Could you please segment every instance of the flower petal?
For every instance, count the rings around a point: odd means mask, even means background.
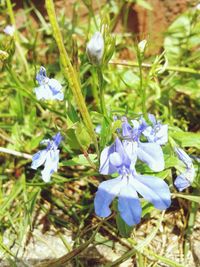
[[[45,165],[45,167],[41,173],[42,173],[42,178],[44,182],[49,182],[50,180],[50,176],[51,178],[52,173],[57,171],[59,159],[59,150],[51,150],[49,151],[48,151],[46,160]]]
[[[182,175],[177,176],[177,177],[174,182],[174,184],[178,190],[178,191],[182,191],[191,185],[190,181],[186,179],[185,174],[185,173],[180,174]]]
[[[178,176],[177,177],[174,182],[174,184],[179,191],[182,191],[191,185],[194,180],[195,176],[195,170],[193,164],[192,164],[191,168],[187,168],[186,171]]]
[[[35,87],[36,98],[39,100],[43,99],[47,100],[51,100],[53,99],[53,95],[52,92],[47,84],[45,84],[40,86],[36,88]]]
[[[115,150],[114,145],[110,145],[112,146],[105,147],[101,153],[100,158],[100,166],[99,171],[100,173],[105,175],[112,174],[116,172],[117,172],[117,168],[110,163],[110,159],[109,158],[110,154],[115,152]]]
[[[32,156],[32,163],[31,167],[32,169],[36,169],[44,163],[47,157],[47,155],[48,151],[46,149],[44,150],[39,151]]]
[[[144,175],[139,175],[134,178],[135,179],[130,180],[132,186],[134,186],[135,190],[147,200],[153,204],[157,209],[163,210],[169,207],[171,203],[171,198],[169,188],[167,184],[161,179],[156,177]]]
[[[174,148],[176,149],[174,149],[179,159],[189,168],[193,166],[192,160],[189,156],[183,149],[176,147]]]
[[[120,167],[122,164],[122,159],[119,153],[115,152],[111,154],[110,155],[109,159],[111,164],[116,167]]]
[[[111,213],[111,211],[109,207],[113,199],[119,194],[121,186],[122,186],[123,182],[122,178],[120,177],[106,181],[103,182],[99,185],[98,190],[95,197],[94,202],[95,213],[100,217],[106,217],[110,215]]]
[[[134,225],[139,223],[141,219],[142,208],[141,207],[140,201],[139,201],[137,193],[134,188],[128,184],[127,185],[121,188],[119,197],[118,202],[118,209],[123,220],[130,226]]]
[[[138,150],[137,154],[139,159],[147,164],[153,171],[158,172],[163,170],[164,168],[164,158],[162,149],[159,144],[153,143],[145,143],[139,142]]]
[[[123,146],[125,150],[126,153],[131,161],[131,167],[134,167],[137,159],[137,152],[138,146],[137,142],[125,140],[123,142]]]
[[[164,124],[166,125],[160,125],[160,129],[156,132],[155,136],[156,140],[155,142],[160,145],[163,145],[167,143],[168,141],[168,125]]]
[[[51,80],[50,78],[48,84],[50,88],[55,94],[59,92],[60,92],[61,88],[62,90],[62,85],[59,83],[61,82],[59,82],[55,79],[51,78]]]

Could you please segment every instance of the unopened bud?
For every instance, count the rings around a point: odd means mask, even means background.
[[[147,43],[147,40],[142,40],[140,43],[139,41],[138,48],[140,52],[140,53],[144,53]]]
[[[102,34],[100,32],[96,32],[92,37],[87,45],[86,51],[89,59],[92,64],[100,64],[103,56],[104,50],[104,40]]]

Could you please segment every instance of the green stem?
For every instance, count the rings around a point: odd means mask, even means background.
[[[15,44],[19,54],[20,59],[21,59],[24,64],[25,69],[28,76],[29,77],[30,77],[29,72],[28,64],[25,56],[24,53],[23,49],[20,44],[20,41],[18,33],[16,30],[16,24],[14,14],[13,12],[11,0],[6,0],[6,1],[8,12],[10,19],[11,24],[13,25],[15,29],[14,34],[15,40]]]
[[[172,66],[168,66],[164,69],[167,71],[173,71],[185,73],[196,74],[200,74],[200,72],[199,70],[191,69],[193,68],[183,67]],[[120,65],[128,67],[140,67],[140,64],[137,62],[127,61],[124,60],[120,61],[110,61],[109,64],[118,65]],[[152,68],[153,64],[147,63],[143,63],[141,64],[142,68]],[[163,66],[161,65],[156,66],[159,68],[160,68]]]
[[[53,30],[53,34],[57,44],[60,54],[60,59],[63,66],[64,72],[64,74],[68,81],[73,94],[81,114],[84,122],[91,136],[95,146],[98,154],[98,144],[91,119],[88,111],[86,105],[80,86],[80,83],[77,77],[76,72],[73,67],[70,61],[70,59],[65,49],[62,36],[59,27],[58,23],[56,19],[56,15],[53,1],[51,0],[46,0],[45,3],[46,3],[46,7],[50,22]]]
[[[105,102],[104,93],[105,95],[104,88],[104,81],[101,67],[99,65],[97,68],[98,79],[99,83],[99,87],[100,101],[101,111],[105,118],[106,116],[107,118],[107,112]]]
[[[142,104],[142,112],[144,117],[147,118],[146,109],[146,89],[144,84],[143,83],[143,78],[142,67],[142,63],[143,57],[141,55],[139,50],[137,49],[138,65],[139,69],[140,83],[140,93]]]

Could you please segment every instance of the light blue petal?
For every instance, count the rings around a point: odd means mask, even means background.
[[[94,201],[94,206],[96,215],[100,217],[106,217],[110,215],[111,213],[111,211],[109,207],[114,198],[119,195],[120,190],[123,183],[122,179],[123,178],[119,177],[117,178],[102,182],[99,186]]]
[[[178,191],[182,191],[187,188],[191,185],[190,181],[186,179],[185,174],[184,172],[183,174],[182,174],[178,176],[177,177],[174,182],[174,184],[178,190]]]
[[[49,79],[49,80],[48,84],[50,88],[55,94],[59,92],[60,92],[60,91],[62,88],[61,84],[55,79]]]
[[[183,161],[184,164],[189,168],[193,166],[192,160],[189,156],[183,149],[176,147],[174,149],[178,157],[181,161]]]
[[[161,179],[156,177],[144,175],[139,175],[135,177],[136,178],[130,180],[132,186],[134,186],[135,190],[147,200],[153,204],[157,209],[163,210],[169,207],[171,203],[171,198],[169,188],[167,184]]]
[[[131,167],[134,167],[137,159],[137,155],[138,143],[133,141],[124,140],[123,142],[123,146],[125,150],[126,153],[131,161]]]
[[[110,161],[109,157],[111,153],[115,152],[115,150],[114,145],[110,145],[112,146],[105,147],[101,153],[100,158],[100,166],[99,171],[100,173],[105,175],[112,174],[116,172],[117,172],[117,168],[110,163]]]
[[[46,74],[46,69],[42,66],[41,66],[39,71],[36,76],[36,79],[41,86],[44,82],[48,81],[48,78]]]
[[[149,113],[148,116],[149,119],[153,125],[156,125],[156,119],[154,115]]]
[[[51,100],[53,99],[53,95],[52,92],[47,84],[45,84],[40,86],[36,88],[35,87],[36,98],[39,100],[43,99],[46,100]]]
[[[118,152],[118,153],[120,156],[122,160],[123,165],[124,165],[128,168],[130,167],[131,161],[129,158],[129,156],[127,154],[121,141],[118,137],[117,139],[116,137],[114,145],[115,147],[115,151]]]
[[[44,163],[47,157],[47,150],[43,150],[39,151],[32,156],[32,163],[31,167],[32,169],[36,169]]]
[[[115,152],[111,154],[110,155],[109,159],[111,164],[116,167],[120,167],[122,164],[122,159],[119,153]]]
[[[127,137],[131,138],[133,128],[132,130],[132,128],[129,123],[128,124],[127,118],[124,117],[123,120],[125,121],[123,122],[121,128],[122,126],[122,135],[123,137]]]
[[[164,124],[166,125],[160,125],[160,129],[156,132],[156,143],[160,145],[163,145],[167,143],[168,141],[168,125]]]
[[[60,92],[56,94],[53,96],[53,99],[61,101],[64,99],[64,95],[63,92]]]
[[[59,150],[51,150],[49,151],[48,151],[46,160],[44,169],[43,170],[41,173],[42,173],[42,178],[44,182],[49,182],[50,180],[50,178],[52,174],[53,173],[57,171],[59,159]]]
[[[158,172],[163,170],[164,168],[164,158],[162,149],[159,144],[153,143],[145,143],[139,142],[139,145],[137,153],[139,159],[147,164],[153,171]]]
[[[120,193],[118,200],[118,209],[123,220],[130,226],[134,225],[139,223],[141,219],[141,215],[142,211],[139,199],[137,193],[133,187],[128,184],[127,185],[121,188]]]
[[[53,135],[53,139],[52,137],[56,150],[57,149],[62,139],[62,136],[59,131],[54,137]]]

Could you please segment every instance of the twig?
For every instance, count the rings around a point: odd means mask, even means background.
[[[32,155],[25,153],[17,151],[11,149],[3,148],[5,147],[0,147],[0,153],[5,153],[13,155],[18,157],[22,157],[28,159],[32,159]]]

